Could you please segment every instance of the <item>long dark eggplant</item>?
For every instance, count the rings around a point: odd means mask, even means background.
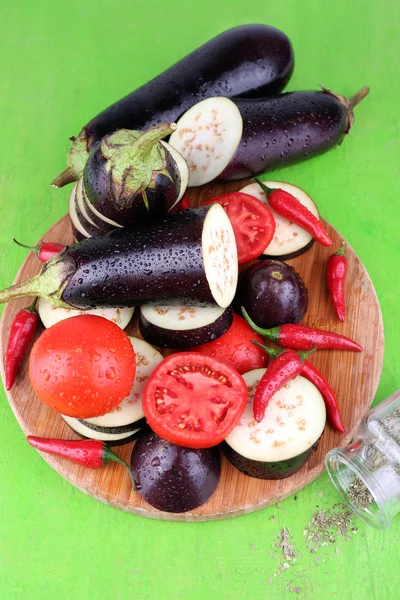
[[[367,94],[369,90],[367,86],[348,99],[324,88],[320,91],[289,92],[273,98],[243,99],[209,98],[194,106],[181,117],[169,141],[185,158],[189,167],[189,186],[199,186],[216,178],[229,181],[246,178],[318,155],[341,143],[354,122],[354,108]]]
[[[68,156],[68,168],[52,182],[53,186],[60,187],[77,180],[82,173],[89,153],[96,142],[100,141],[104,136],[120,129],[145,130],[159,123],[178,119],[184,112],[200,100],[214,96],[241,97],[260,97],[278,93],[284,88],[291,76],[294,65],[293,50],[289,39],[283,32],[271,27],[259,24],[240,26],[229,30],[212,39],[152,80],[106,109],[86,124],[76,138],[72,137],[73,145]]]
[[[134,227],[116,229],[104,235],[90,238],[66,249],[44,264],[40,273],[36,277],[0,292],[0,304],[15,298],[31,296],[43,297],[56,307],[85,309],[110,306],[115,307],[140,305],[151,301],[166,305],[186,298],[194,303],[198,301],[215,303],[224,308],[231,304],[236,290],[238,273],[237,249],[233,229],[227,214],[220,205],[216,204],[194,209],[190,209],[152,223],[146,221]]]

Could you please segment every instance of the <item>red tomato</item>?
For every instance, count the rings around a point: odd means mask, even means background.
[[[115,324],[105,318],[92,315],[81,315],[62,320],[44,331],[33,347],[30,357],[29,372],[33,389],[42,401],[57,411],[68,416],[79,418],[89,418],[99,416],[109,412],[128,396],[132,387],[136,371],[136,363],[134,350],[127,334]]]
[[[177,445],[195,449],[212,447],[223,441],[238,422],[245,408],[248,393],[245,381],[231,365],[223,360],[215,359],[193,352],[183,352],[171,355],[165,359],[155,368],[145,387],[142,398],[143,408],[146,419],[153,431],[166,440]]]
[[[222,358],[230,362],[241,375],[251,370],[266,367],[268,363],[268,356],[261,348],[252,342],[253,339],[261,343],[266,343],[259,335],[255,333],[243,318],[238,315],[234,314],[232,326],[221,337],[206,344],[196,347],[196,352],[212,357],[218,358]]]
[[[272,240],[274,235],[276,226],[274,217],[270,209],[256,197],[240,192],[226,194],[202,203],[204,205],[218,203],[226,210],[232,225],[235,235],[238,252],[238,260],[239,264],[243,264],[260,256],[268,246]]]

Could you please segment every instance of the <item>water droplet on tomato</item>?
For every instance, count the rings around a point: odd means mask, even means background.
[[[45,381],[49,381],[51,376],[49,371],[46,368],[43,372],[43,376]]]
[[[112,381],[115,380],[116,376],[116,372],[114,368],[112,367],[108,367],[105,372],[105,375],[107,379]]]

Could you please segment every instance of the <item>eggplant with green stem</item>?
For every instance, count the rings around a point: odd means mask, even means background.
[[[0,304],[16,298],[36,296],[43,297],[55,306],[83,309],[140,305],[149,302],[168,304],[189,300],[193,302],[211,302],[225,309],[231,304],[236,290],[238,274],[238,260],[236,243],[232,225],[226,212],[218,203],[195,209],[190,209],[153,222],[146,221],[137,225],[113,230],[103,235],[90,238],[66,249],[45,263],[37,276],[0,292]]]
[[[176,125],[172,123],[163,123],[145,132],[121,130],[107,136],[95,146],[86,164],[83,176],[78,181],[71,193],[69,211],[72,224],[84,237],[89,237],[148,218],[157,217],[175,211],[186,189],[189,174],[186,162],[175,149],[160,140],[174,130]]]
[[[238,97],[260,97],[278,93],[284,88],[291,76],[294,65],[293,50],[289,39],[283,32],[263,24],[251,24],[229,29],[198,48],[152,80],[106,109],[85,125],[77,136],[71,138],[73,144],[68,156],[68,168],[52,182],[53,187],[61,187],[76,180],[81,176],[89,154],[97,142],[107,135],[121,129],[145,130],[155,125],[168,121],[174,121],[197,102],[205,98],[217,96]]]

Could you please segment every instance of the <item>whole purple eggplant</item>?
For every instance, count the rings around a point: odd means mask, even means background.
[[[76,138],[72,138],[73,144],[68,157],[68,168],[52,182],[53,186],[60,187],[77,180],[82,172],[89,153],[95,144],[108,134],[120,129],[145,130],[162,122],[173,122],[193,105],[203,99],[214,96],[241,97],[258,97],[279,93],[290,79],[294,66],[293,49],[287,36],[282,32],[265,24],[239,26],[222,33],[194,51],[152,80],[106,109],[84,126]]]
[[[189,187],[199,186],[216,179],[233,180],[246,178],[318,155],[341,143],[344,137],[349,131],[354,120],[354,107],[367,95],[369,88],[365,87],[349,99],[328,90],[292,92],[269,98],[247,99],[218,97],[208,98],[191,107],[179,120],[168,142],[185,158],[189,168]]]
[[[190,209],[153,222],[146,221],[135,226],[120,228],[99,236],[92,237],[66,249],[45,263],[39,275],[0,292],[0,304],[16,298],[35,296],[45,297],[52,304],[58,307],[87,309],[106,306],[133,306],[152,301],[167,304],[184,300],[188,303],[209,302],[225,308],[231,304],[236,290],[238,274],[238,264],[235,237],[228,215],[220,205],[216,204],[194,209]]]

